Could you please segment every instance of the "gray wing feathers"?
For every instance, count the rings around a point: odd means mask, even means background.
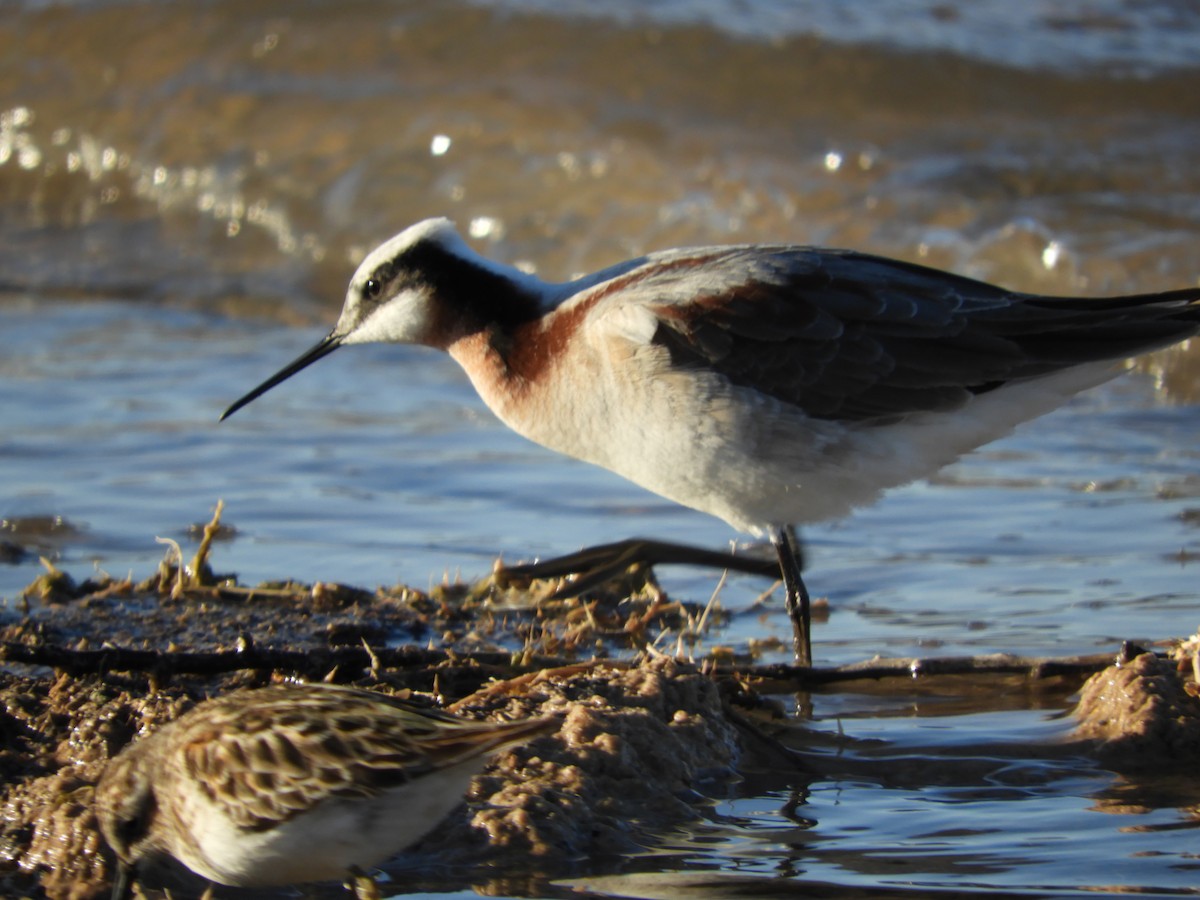
[[[742,247],[703,251],[675,251],[650,258],[647,266],[626,275],[623,287],[652,309],[659,322],[653,341],[667,350],[674,366],[703,368],[799,407],[813,417],[852,420],[888,419],[919,411],[951,409],[1010,381],[1033,378],[1073,365],[1135,355],[1183,340],[1200,328],[1200,289],[1130,297],[1082,299],[1027,295],[920,266],[852,252],[780,247]]]

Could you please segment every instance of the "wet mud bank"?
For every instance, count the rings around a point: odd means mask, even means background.
[[[98,833],[91,805],[93,786],[119,749],[211,696],[288,679],[354,684],[476,719],[491,720],[553,714],[563,718],[559,731],[504,754],[474,781],[465,803],[432,834],[384,868],[383,881],[403,879],[406,890],[453,885],[509,894],[556,896],[555,878],[653,870],[652,852],[674,828],[711,818],[714,803],[748,783],[796,798],[780,819],[802,829],[803,791],[830,766],[828,748],[814,744],[802,713],[814,699],[845,689],[894,694],[965,689],[980,708],[1037,691],[1064,700],[1082,686],[1078,728],[1053,754],[1089,754],[1114,771],[1189,765],[1195,756],[1200,709],[1192,676],[1195,642],[1178,644],[1174,659],[1130,648],[1121,656],[1029,660],[1003,656],[951,659],[872,660],[831,670],[759,665],[747,655],[704,651],[698,641],[722,620],[717,611],[672,600],[644,572],[569,600],[554,599],[555,584],[512,585],[495,576],[475,585],[447,584],[428,592],[399,587],[370,591],[338,585],[278,582],[251,588],[213,572],[206,557],[212,540],[204,540],[190,563],[174,550],[156,573],[139,583],[105,576],[81,582],[52,567],[26,592],[24,614],[0,630],[0,776],[0,851],[3,893],[58,898],[103,897],[109,892],[114,862]],[[205,886],[175,863],[151,870],[143,887],[152,897],[160,885],[191,896]],[[675,635],[672,647],[696,650],[689,661],[666,655],[654,645],[664,631]],[[278,892],[232,890],[227,896],[278,896]]]

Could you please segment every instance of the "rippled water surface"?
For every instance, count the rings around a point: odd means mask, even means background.
[[[723,525],[516,438],[493,420],[449,359],[416,348],[348,348],[218,426],[228,403],[318,339],[333,321],[349,272],[372,244],[425,215],[450,215],[479,250],[556,280],[665,245],[762,240],[833,244],[904,257],[1028,290],[1096,295],[1196,285],[1200,268],[1200,17],[1193,3],[917,2],[838,4],[664,0],[655,3],[421,2],[147,4],[10,2],[0,25],[0,538],[11,543],[0,576],[9,616],[45,553],[80,578],[94,566],[143,576],[163,555],[155,535],[179,539],[222,498],[237,537],[217,546],[215,564],[249,582],[276,577],[416,585],[487,572],[495,558],[543,556],[637,533],[721,548],[736,536]],[[809,531],[809,585],[832,605],[816,632],[818,663],[843,663],[881,654],[1082,653],[1191,632],[1200,620],[1194,582],[1200,485],[1197,355],[1173,351],[853,518]],[[1162,897],[1197,892],[1193,783],[1121,779],[1058,748],[1069,698],[1005,693],[946,706],[892,696],[831,693],[813,697],[813,738],[844,765],[809,789],[791,820],[778,779],[749,780],[716,806],[708,822],[626,873],[572,884],[606,896],[678,896],[678,892],[887,896],[959,891],[1035,897],[1112,891]],[[733,620],[711,643],[789,635],[778,596],[756,607],[764,582],[735,577],[720,594]],[[703,602],[717,584],[713,572],[664,570],[671,593]]]

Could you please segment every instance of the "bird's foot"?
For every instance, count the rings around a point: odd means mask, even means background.
[[[346,887],[351,893],[355,900],[382,900],[379,888],[373,877],[356,866],[350,870],[351,877],[346,883]]]

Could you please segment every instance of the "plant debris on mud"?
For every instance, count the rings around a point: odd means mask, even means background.
[[[818,776],[807,758],[783,748],[762,726],[797,745],[804,729],[787,724],[769,695],[823,689],[851,680],[861,689],[907,691],[915,678],[1057,680],[1072,689],[1097,672],[1083,694],[1077,738],[1116,770],[1153,758],[1155,765],[1186,765],[1194,761],[1200,706],[1190,674],[1200,642],[1180,643],[1178,666],[1150,653],[1130,651],[1110,670],[1111,656],[1029,660],[1001,655],[958,659],[874,660],[830,670],[754,665],[754,658],[716,647],[704,654],[702,639],[724,620],[715,597],[703,606],[670,600],[644,568],[576,597],[561,598],[562,580],[514,585],[499,572],[475,585],[445,584],[425,592],[402,586],[369,591],[337,584],[278,582],[248,588],[212,571],[207,557],[222,526],[219,506],[190,561],[175,543],[155,574],[140,582],[101,575],[79,582],[44,559],[46,571],[24,592],[24,615],[0,629],[0,774],[0,889],[4,894],[87,899],[108,894],[113,862],[92,818],[90,794],[105,765],[124,745],[212,695],[286,679],[348,683],[411,698],[474,718],[564,714],[561,731],[506,754],[475,780],[466,804],[394,866],[415,887],[423,876],[416,858],[437,869],[430,882],[445,891],[447,879],[488,892],[524,893],[586,860],[593,873],[608,859],[624,867],[668,829],[705,814],[706,797],[720,795],[749,755],[768,758],[771,772],[796,791]],[[162,884],[198,893],[204,886],[179,866],[158,874]]]

